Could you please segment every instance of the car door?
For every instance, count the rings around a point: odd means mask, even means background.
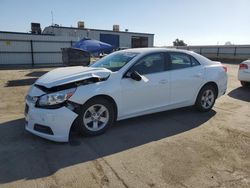
[[[127,72],[124,76],[121,81],[122,112],[121,116],[132,116],[138,114],[142,114],[144,112],[166,106],[169,103],[170,87],[169,83],[170,79],[170,75],[167,69],[166,62],[165,53],[155,53],[146,56],[137,61]],[[138,81],[132,79],[128,76],[134,71],[137,71],[141,75],[142,79]]]
[[[176,104],[181,106],[192,105],[194,102],[201,86],[204,82],[204,72],[205,70],[195,58],[185,53],[175,52],[169,52],[170,66],[170,72],[171,88],[170,99],[172,104]]]

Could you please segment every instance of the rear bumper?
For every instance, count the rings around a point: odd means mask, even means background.
[[[25,116],[26,122],[25,129],[33,134],[34,134],[43,138],[59,142],[68,142],[69,138],[69,134],[71,126],[78,115],[66,107],[62,107],[57,109],[43,109],[34,107],[33,104],[27,104],[29,107],[28,113]],[[46,133],[41,131],[42,130],[35,129],[35,124],[41,125],[46,127],[50,129],[51,131],[50,133]]]
[[[245,70],[239,70],[238,73],[238,79],[239,81],[243,81],[250,82],[250,72],[248,72]]]
[[[228,77],[227,74],[225,74],[220,81],[218,85],[218,94],[217,98],[218,98],[226,93],[228,81]]]

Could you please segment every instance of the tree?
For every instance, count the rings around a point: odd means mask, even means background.
[[[178,37],[174,42],[173,40],[173,45],[176,46],[187,46],[186,42],[185,44],[183,40],[179,40]]]

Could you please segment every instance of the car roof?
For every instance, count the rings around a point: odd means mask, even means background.
[[[171,48],[164,48],[154,47],[152,48],[134,48],[122,50],[124,52],[130,52],[141,53],[145,54],[155,52],[182,52],[190,54],[192,53],[191,51],[179,49]]]
[[[181,49],[169,48],[162,48],[158,47],[154,47],[152,48],[133,48],[119,51],[121,52],[136,53],[140,53],[142,55],[146,55],[151,53],[164,52],[180,52],[188,54],[194,57],[202,64],[207,64],[213,62],[207,58],[196,53],[195,52]]]

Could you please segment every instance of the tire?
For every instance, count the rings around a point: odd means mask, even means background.
[[[113,124],[115,117],[115,113],[114,108],[111,102],[103,98],[94,98],[83,105],[82,109],[80,111],[78,118],[78,128],[81,134],[85,136],[94,136],[102,134]]]
[[[250,87],[250,82],[241,81],[242,88],[243,87]]]
[[[213,107],[217,96],[216,91],[216,90],[213,85],[205,85],[200,91],[196,100],[196,101],[195,105],[197,109],[201,112],[206,112],[210,111]]]

